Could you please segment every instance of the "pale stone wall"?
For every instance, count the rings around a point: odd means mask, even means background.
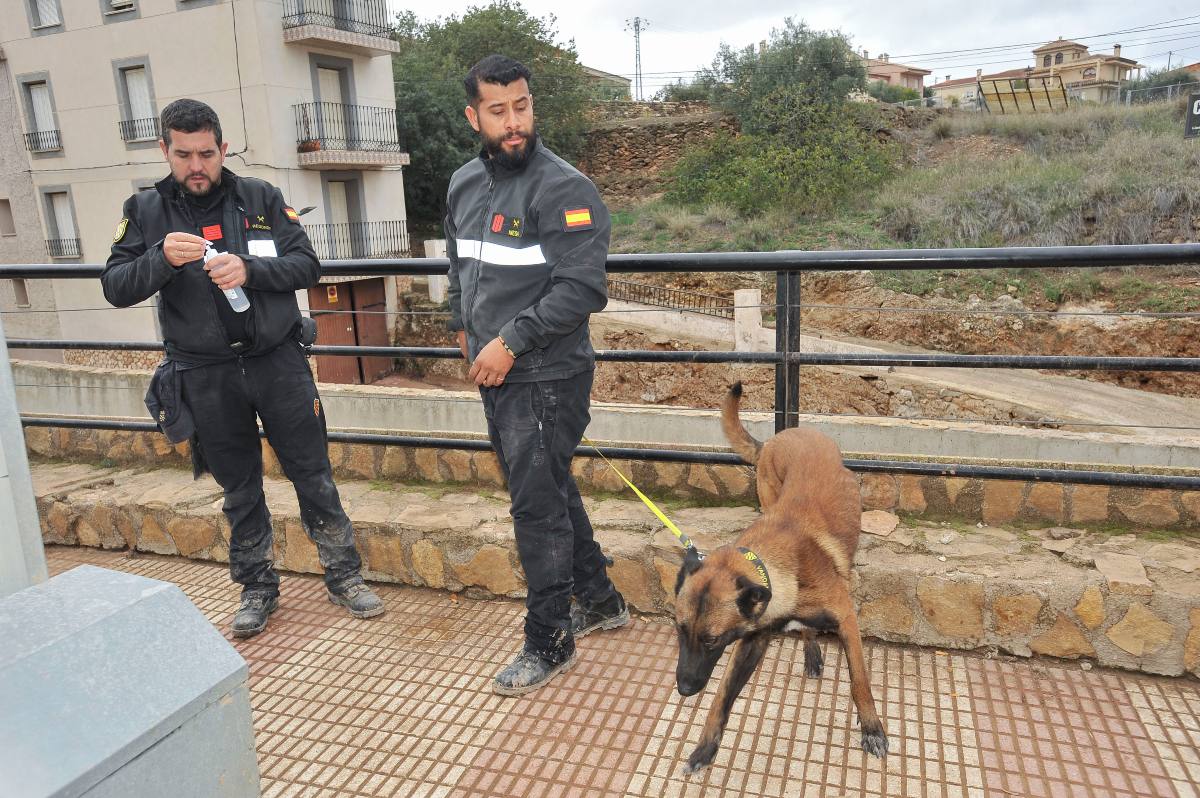
[[[1087,524],[1149,529],[1200,529],[1200,491],[1161,490],[947,477],[922,477],[886,474],[859,474],[864,510],[889,510],[917,518],[952,519],[989,524]],[[329,449],[336,477],[401,482],[463,483],[490,487],[503,487],[499,466],[491,452],[331,443]],[[160,434],[78,429],[27,428],[26,441],[31,456],[92,461],[102,458],[116,464],[134,466],[180,466],[188,463],[186,444],[171,448]],[[658,496],[721,504],[756,504],[751,467],[619,460],[615,464],[643,490]],[[601,459],[576,457],[572,471],[583,490],[619,494],[628,488]],[[263,442],[266,474],[283,476],[268,444]]]
[[[1056,526],[1026,531],[991,526],[967,527],[933,523],[899,523],[894,514],[866,513],[851,583],[864,635],[902,643],[1078,659],[1157,674],[1200,674],[1200,544],[1184,539],[1166,543]],[[494,487],[440,490],[343,477],[338,483],[342,500],[353,521],[367,578],[465,592],[469,597],[521,596],[525,593],[505,492]],[[65,463],[39,463],[33,468],[45,542],[120,549],[227,562],[230,530],[220,510],[220,488],[210,479],[193,480],[189,471],[161,467],[147,471]],[[633,609],[647,614],[670,614],[682,549],[637,500],[590,496],[584,498],[600,544],[614,561],[608,572]],[[274,559],[285,571],[321,573],[317,551],[300,526],[296,499],[285,480],[267,479],[274,527]],[[669,514],[706,552],[728,543],[759,516],[752,507],[672,507]],[[445,476],[473,474],[499,482],[492,459],[478,455],[451,457],[389,449],[392,469],[418,468]],[[379,460],[353,449],[342,454],[352,467],[368,475]],[[163,444],[153,450],[179,458]],[[146,442],[129,444],[147,452]]]

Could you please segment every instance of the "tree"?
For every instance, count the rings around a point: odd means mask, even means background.
[[[696,80],[697,84],[707,87],[712,101],[724,107],[738,117],[744,131],[756,132],[758,106],[768,97],[777,96],[781,90],[805,95],[808,99],[831,103],[841,103],[851,91],[865,89],[866,73],[862,61],[852,48],[846,37],[839,33],[814,31],[804,23],[787,17],[782,28],[772,29],[769,39],[756,47],[752,45],[737,51],[723,42],[710,68],[701,71]]]
[[[393,59],[398,117],[413,163],[406,170],[406,193],[410,218],[422,223],[440,222],[445,212],[445,196],[451,174],[478,152],[480,142],[462,114],[467,101],[462,81],[470,67],[488,54],[503,53],[527,65],[533,73],[531,88],[539,133],[550,148],[571,161],[582,151],[588,87],[572,43],[558,44],[554,16],[533,17],[515,0],[497,0],[486,7],[471,7],[461,17],[451,16],[422,22],[410,11],[397,16],[397,35],[401,50]]]
[[[871,81],[868,86],[867,91],[869,95],[883,102],[890,103],[896,103],[919,98],[920,94],[914,89],[889,84],[882,80]]]

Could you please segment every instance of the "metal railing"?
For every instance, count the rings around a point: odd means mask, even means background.
[[[158,117],[127,120],[118,121],[121,138],[127,142],[154,140],[158,139],[160,135]]]
[[[25,140],[29,151],[35,153],[61,150],[62,146],[60,130],[42,130],[28,133],[25,134]]]
[[[732,319],[734,314],[733,302],[722,297],[685,290],[609,278],[608,283],[608,294],[610,299],[624,300],[654,306],[685,311],[728,319]]]
[[[408,257],[411,252],[406,220],[305,225],[305,230],[319,258],[323,260],[342,259]]]
[[[1200,357],[1125,357],[925,354],[853,354],[800,352],[800,274],[805,271],[1019,268],[1023,267],[1058,268],[1200,264],[1200,244],[1061,247],[803,252],[611,255],[608,260],[609,273],[666,272],[775,272],[776,280],[777,345],[773,352],[603,350],[596,352],[599,361],[674,363],[769,363],[776,367],[775,429],[796,426],[799,416],[799,367],[804,366],[905,366],[947,368],[1000,368],[1200,373]],[[1191,490],[1200,490],[1200,476],[1062,468],[1020,467],[896,460],[846,459],[847,468],[860,472]],[[447,259],[330,260],[322,263],[323,276],[369,276],[446,274],[449,265]],[[730,452],[645,448],[580,446],[576,455],[695,463],[738,464],[742,460]],[[330,432],[330,441],[484,451],[491,447],[487,440],[339,432]],[[457,347],[314,346],[314,355],[460,359]],[[96,278],[103,269],[100,265],[37,264],[33,265],[0,265],[0,278]],[[9,348],[155,351],[163,348],[160,342],[10,340]],[[24,417],[25,425],[154,431],[155,424],[96,418]]]
[[[360,106],[326,102],[313,102],[293,105],[296,125],[297,149],[300,153],[324,150],[386,152],[403,152],[403,143],[399,134],[396,111],[392,108]]]
[[[78,258],[81,254],[80,240],[77,238],[64,238],[62,239],[47,239],[46,243],[51,257],[56,258]]]
[[[308,25],[318,25],[344,31],[387,38],[391,38],[392,30],[386,0],[283,0],[283,25],[284,29]]]
[[[1118,102],[1122,102],[1127,105],[1148,103],[1173,100],[1177,97],[1184,96],[1194,92],[1200,92],[1200,82],[1188,82],[1141,89],[1123,89],[1119,92],[1120,96]]]

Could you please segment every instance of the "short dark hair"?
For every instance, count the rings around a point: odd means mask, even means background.
[[[218,116],[212,108],[203,102],[187,98],[183,98],[172,102],[164,108],[160,116],[161,135],[165,143],[170,146],[170,134],[172,130],[187,133],[193,133],[203,131],[212,131],[218,146],[222,143],[222,131]]]
[[[528,82],[531,78],[531,71],[518,61],[503,55],[493,54],[482,59],[471,68],[464,79],[464,85],[469,101],[472,105],[477,104],[480,99],[479,83],[484,82],[504,86],[523,78]]]

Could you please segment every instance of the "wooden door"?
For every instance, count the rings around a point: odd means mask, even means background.
[[[354,310],[362,312],[355,314],[358,346],[389,346],[390,342],[388,333],[384,282],[382,278],[355,281],[353,291]],[[368,384],[391,372],[394,368],[393,358],[387,357],[360,357],[363,383]]]
[[[316,320],[318,330],[317,345],[352,346],[357,340],[355,314],[347,312],[330,313],[321,311],[353,311],[352,282],[333,284],[321,284],[309,289],[309,304],[312,317]],[[321,382],[348,384],[361,384],[362,380],[358,358],[346,356],[316,356],[318,377]]]

